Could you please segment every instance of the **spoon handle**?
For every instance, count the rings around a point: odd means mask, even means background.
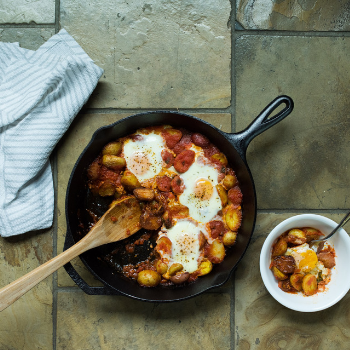
[[[88,236],[85,236],[84,238],[70,248],[23,276],[14,281],[8,285],[0,289],[0,312],[1,312],[44,279],[71,260],[85,251],[91,248],[92,245]]]
[[[344,226],[350,219],[350,210],[347,214],[336,227],[329,235],[324,238],[321,239],[324,240],[325,240],[329,238],[334,235],[334,233],[338,231],[338,229]]]

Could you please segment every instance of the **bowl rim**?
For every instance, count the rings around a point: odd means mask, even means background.
[[[270,231],[265,240],[261,249],[259,262],[260,264],[260,273],[265,286],[268,291],[275,300],[286,307],[295,311],[304,312],[314,312],[323,310],[332,306],[342,299],[350,289],[350,279],[347,280],[346,287],[341,290],[336,296],[327,303],[321,305],[317,305],[314,303],[310,303],[310,307],[308,306],[295,304],[287,300],[286,296],[295,294],[286,293],[278,289],[277,282],[274,286],[269,282],[268,275],[272,273],[269,268],[269,264],[266,264],[266,257],[270,262],[271,247],[276,238],[289,229],[298,226],[297,222],[304,220],[312,220],[321,224],[328,225],[332,228],[334,228],[339,224],[334,221],[324,216],[316,214],[299,214],[286,219],[279,223],[275,228]],[[349,252],[349,261],[350,259],[350,238],[347,232],[342,227],[337,233],[346,244],[346,248]],[[287,227],[292,224],[292,227]]]

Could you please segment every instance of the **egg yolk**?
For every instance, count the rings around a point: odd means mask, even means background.
[[[133,154],[129,165],[130,169],[136,174],[134,175],[141,175],[147,172],[151,165],[151,163],[149,159],[147,154],[140,152]]]
[[[194,191],[195,197],[196,197],[202,200],[209,200],[211,197],[213,193],[213,188],[212,184],[209,180],[205,179],[198,179],[195,184]]]
[[[312,270],[316,267],[318,261],[316,253],[314,251],[308,250],[308,251],[301,253],[301,259],[299,263],[299,269],[304,272],[308,272]]]

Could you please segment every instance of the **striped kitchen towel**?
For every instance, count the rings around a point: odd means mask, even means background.
[[[103,72],[91,59],[68,33],[63,29],[35,51],[20,48],[18,43],[0,43],[0,235],[6,237],[21,234],[26,232],[50,227],[53,221],[54,201],[53,181],[49,156],[57,143],[91,94]]]

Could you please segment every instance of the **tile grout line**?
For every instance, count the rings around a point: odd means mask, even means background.
[[[231,0],[231,49],[231,60],[230,64],[231,70],[231,103],[230,107],[231,115],[231,133],[236,131],[236,83],[235,58],[235,47],[236,35],[235,31],[236,7],[236,0]],[[230,301],[230,349],[235,350],[235,330],[236,326],[235,309],[235,272],[233,272],[231,276]]]

